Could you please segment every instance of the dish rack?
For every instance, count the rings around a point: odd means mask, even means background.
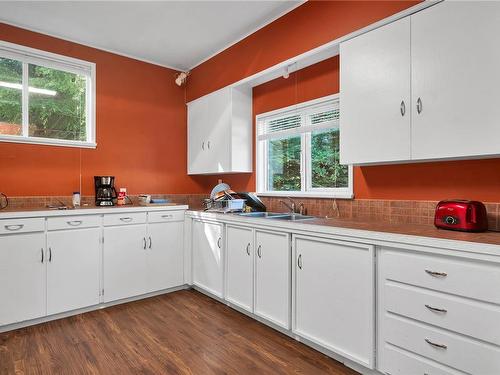
[[[205,210],[208,211],[225,213],[234,212],[239,212],[243,210],[246,200],[244,199],[232,199],[210,200],[207,199],[205,202]]]

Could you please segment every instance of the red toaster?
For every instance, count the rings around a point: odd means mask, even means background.
[[[446,229],[462,231],[477,232],[486,231],[488,227],[487,213],[484,204],[478,201],[462,200],[445,200],[439,202],[436,207],[434,223],[436,227]]]

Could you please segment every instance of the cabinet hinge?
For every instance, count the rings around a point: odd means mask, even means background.
[[[104,245],[104,235],[101,239],[101,241]]]
[[[104,289],[101,290],[101,295],[104,296]]]

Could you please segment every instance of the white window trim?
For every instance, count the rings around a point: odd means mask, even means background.
[[[339,93],[331,95],[290,106],[271,111],[257,115],[255,120],[256,132],[255,130],[256,158],[256,184],[257,194],[261,196],[280,197],[286,196],[293,197],[327,198],[350,199],[354,198],[353,189],[353,166],[349,164],[348,171],[349,186],[345,188],[322,188],[314,189],[310,188],[311,181],[306,181],[306,177],[304,171],[306,164],[311,162],[307,159],[308,151],[309,133],[303,133],[303,126],[301,134],[302,149],[301,154],[301,165],[302,191],[267,191],[267,175],[266,171],[267,155],[267,142],[263,142],[259,137],[258,125],[261,119],[269,117],[299,110],[306,107],[312,107],[339,98]],[[293,134],[298,134],[298,129],[292,129],[286,133]],[[304,190],[307,185],[308,190]],[[328,128],[328,126],[323,127]]]
[[[96,148],[96,113],[95,109],[96,87],[95,81],[96,73],[96,64],[91,62],[52,53],[28,47],[7,42],[0,40],[0,57],[9,58],[23,62],[23,85],[27,86],[28,84],[26,64],[31,63],[72,73],[84,75],[88,77],[86,91],[86,133],[87,137],[86,141],[77,141],[36,137],[31,137],[23,135],[0,135],[0,142],[8,142],[56,146],[86,148]],[[23,134],[27,134],[28,121],[27,110],[25,110],[28,100],[27,95],[23,94],[23,101],[22,105],[23,111]],[[23,93],[27,92],[27,87],[23,87]]]

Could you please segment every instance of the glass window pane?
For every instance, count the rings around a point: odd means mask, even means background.
[[[268,187],[269,191],[301,191],[300,157],[301,153],[301,136],[293,136],[287,138],[268,140]]]
[[[339,129],[332,129],[328,130],[313,131],[311,134],[311,182],[312,188],[325,188],[348,187],[348,166],[339,164]]]
[[[22,135],[22,64],[20,61],[4,58],[0,58],[0,134],[5,135]]]
[[[29,136],[81,141],[86,141],[86,119],[85,102],[86,80],[84,76],[36,65],[29,64]]]

